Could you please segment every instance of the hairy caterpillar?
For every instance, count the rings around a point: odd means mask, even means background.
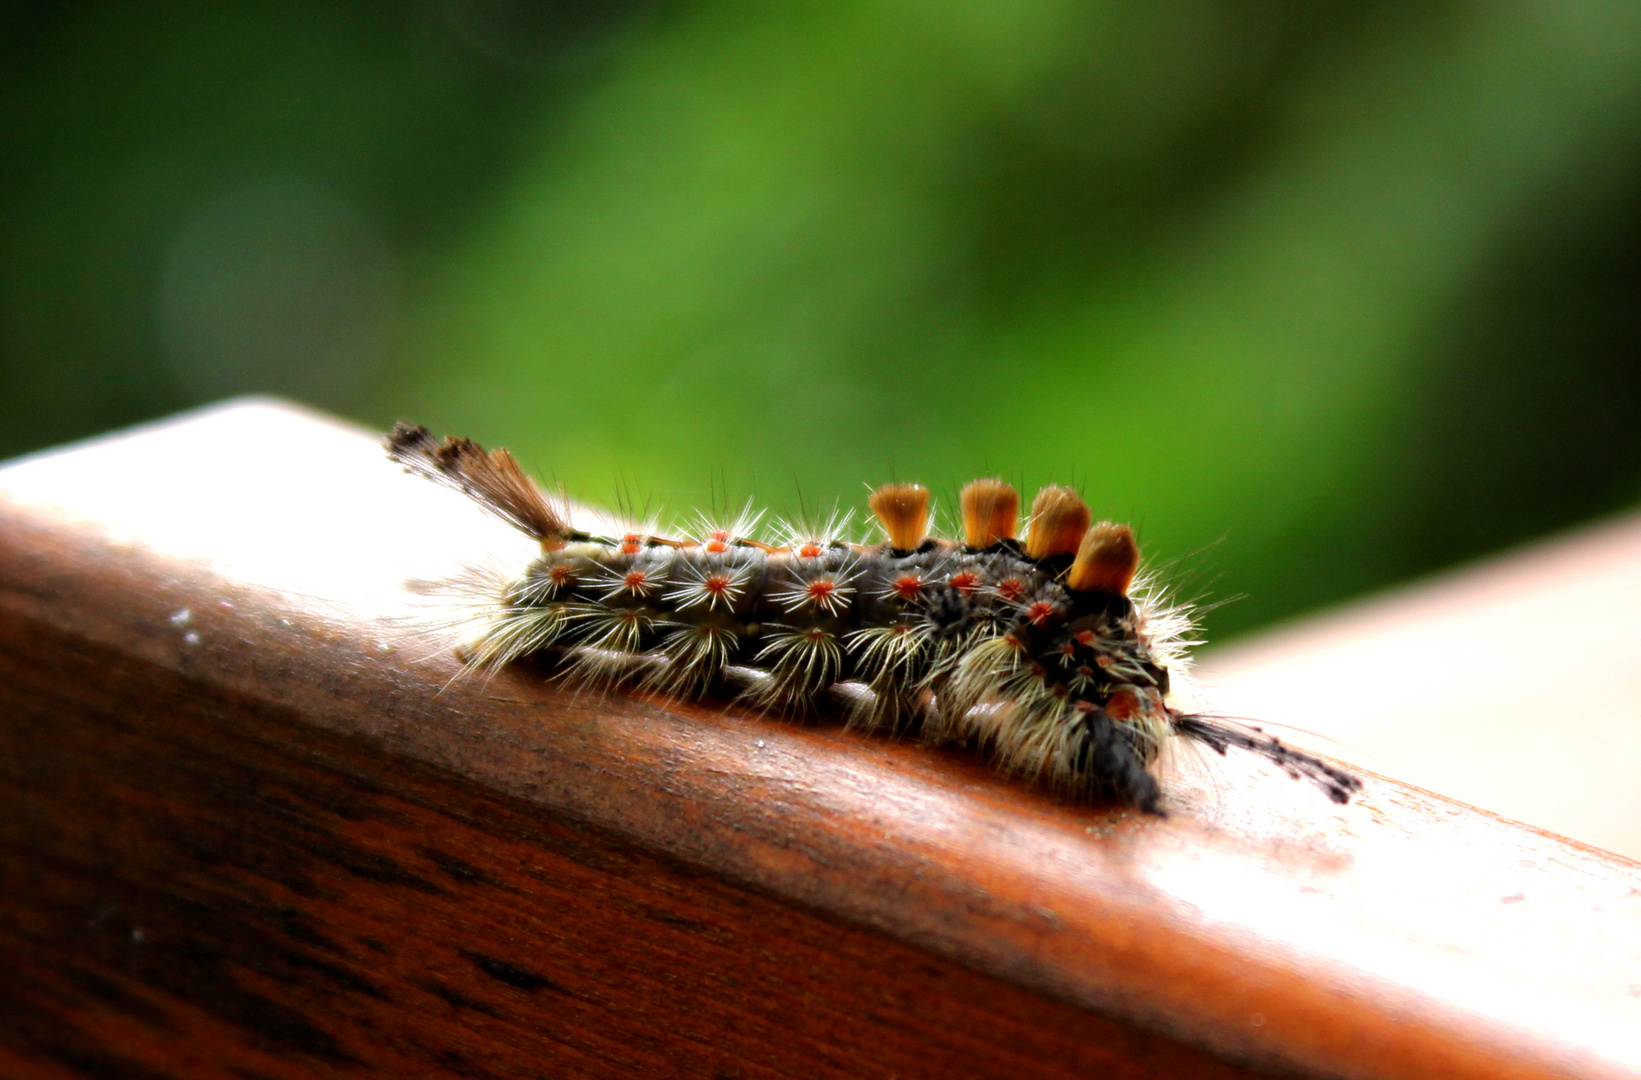
[[[761,709],[799,716],[836,708],[854,726],[979,747],[1005,772],[1076,798],[1114,802],[1161,814],[1161,792],[1151,768],[1170,739],[1189,740],[1223,754],[1232,746],[1261,755],[1292,776],[1310,778],[1335,802],[1346,802],[1361,785],[1356,777],[1252,727],[1175,708],[1171,692],[1183,674],[1188,620],[1133,587],[1140,554],[1128,525],[1092,522],[1089,509],[1070,488],[1047,487],[1037,494],[1019,540],[1019,496],[1002,480],[976,480],[961,490],[962,541],[928,536],[929,491],[915,484],[886,484],[868,501],[887,538],[874,546],[848,542],[834,521],[817,530],[787,527],[777,544],[755,538],[751,521],[702,523],[693,539],[670,539],[640,531],[600,537],[571,528],[569,515],[524,474],[510,454],[401,423],[387,436],[388,455],[410,472],[458,490],[541,544],[540,556],[499,589],[465,661],[489,669],[544,650],[560,653],[565,677],[584,685],[633,685],[686,697],[728,693]]]

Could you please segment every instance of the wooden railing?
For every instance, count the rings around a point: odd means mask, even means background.
[[[455,497],[397,473],[368,434],[279,404],[249,401],[22,461],[0,471],[0,1075],[21,1077],[318,1075],[880,1077],[1230,1076],[1473,1077],[1641,1076],[1641,866],[1378,777],[1346,808],[1249,762],[1186,763],[1169,781],[1170,818],[1065,806],[1000,779],[957,753],[653,698],[565,694],[532,669],[466,680],[429,630],[439,619],[402,585],[515,541]]]

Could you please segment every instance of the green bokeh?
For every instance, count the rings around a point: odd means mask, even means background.
[[[915,477],[947,495],[976,473],[1080,484],[1099,514],[1129,518],[1190,592],[1217,601],[1212,629],[1232,632],[1446,565],[1635,501],[1641,490],[1641,9],[1629,4],[1283,3],[872,3],[516,6],[447,0],[405,10],[346,3],[247,11],[87,4],[14,20],[1,73],[0,449],[19,451],[185,406],[218,391],[279,389],[380,425],[402,415],[508,446],[583,498],[683,508],[755,497],[784,511],[861,502],[866,482]],[[383,300],[316,314],[335,286],[280,278],[381,266]],[[285,340],[321,354],[334,331],[345,377],[270,365]],[[368,232],[376,262],[345,246]],[[208,326],[189,302],[216,304]]]

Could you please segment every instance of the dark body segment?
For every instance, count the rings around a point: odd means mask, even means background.
[[[537,623],[545,632],[524,638],[565,650],[572,678],[637,684],[682,694],[726,693],[779,713],[806,715],[840,704],[857,725],[938,739],[993,745],[1011,768],[1074,793],[1157,809],[1159,792],[1147,766],[1155,759],[1167,719],[1168,672],[1151,654],[1134,601],[1114,593],[1074,593],[1061,582],[1069,559],[1031,560],[1011,540],[977,551],[931,539],[912,552],[832,543],[811,555],[724,543],[722,550],[647,543],[626,551],[621,543],[576,543],[541,555],[508,591],[508,622]]]

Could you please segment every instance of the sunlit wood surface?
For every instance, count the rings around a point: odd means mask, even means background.
[[[1641,1077],[1641,865],[1375,776],[1350,807],[1245,762],[1186,763],[1170,782],[1171,818],[1068,807],[1010,786],[957,754],[654,699],[567,697],[527,670],[463,682],[432,632],[441,616],[405,593],[406,578],[446,575],[460,561],[529,550],[455,496],[397,473],[368,434],[275,404],[248,402],[19,462],[0,471],[0,845],[0,1076],[484,1075],[489,1076],[1236,1076],[1251,1070],[1347,1077]]]
[[[1484,808],[1635,858],[1641,858],[1641,515],[1631,514],[1266,633],[1202,657],[1197,668],[1210,700],[1227,712],[1290,726],[1293,741]]]

